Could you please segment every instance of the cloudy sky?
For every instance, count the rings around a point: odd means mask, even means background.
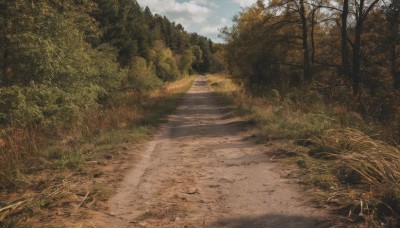
[[[222,42],[218,38],[219,28],[226,26],[230,26],[232,17],[244,7],[246,7],[256,2],[256,0],[137,0],[142,7],[149,6],[152,12],[165,16],[171,21],[182,24],[185,29],[190,32],[196,32],[210,38],[216,42]]]

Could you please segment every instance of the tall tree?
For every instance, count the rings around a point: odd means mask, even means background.
[[[354,35],[353,60],[353,91],[354,95],[360,95],[361,77],[361,57],[362,59],[361,37],[363,30],[363,25],[366,20],[368,15],[375,6],[380,0],[374,0],[367,6],[365,0],[360,0],[359,2],[356,0],[355,18],[356,22]]]
[[[302,29],[302,38],[303,58],[304,67],[303,72],[303,76],[300,83],[304,83],[305,80],[309,82],[312,77],[311,66],[310,62],[310,58],[309,54],[310,52],[308,44],[308,33],[307,14],[304,1],[305,0],[299,0],[299,7],[298,12],[301,19]]]
[[[397,90],[400,89],[400,72],[398,62],[398,56],[399,54],[397,50],[400,42],[399,34],[400,18],[400,0],[392,0],[386,8],[385,15],[388,22],[388,31],[389,29],[388,37],[390,62],[391,73],[392,75],[394,88]]]
[[[341,52],[342,64],[342,71],[343,75],[347,78],[350,78],[350,66],[349,59],[348,40],[347,23],[349,11],[349,0],[344,0],[343,3],[341,18],[341,48],[342,54]]]

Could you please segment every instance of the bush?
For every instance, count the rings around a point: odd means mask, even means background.
[[[79,114],[79,108],[73,103],[70,95],[59,89],[54,87],[50,87],[43,85],[36,85],[31,82],[31,86],[22,88],[15,86],[0,89],[0,124],[15,124],[22,127],[32,124],[39,123],[46,125],[53,125],[61,123],[67,123],[76,118]]]
[[[157,74],[157,75],[162,81],[167,82],[176,80],[180,78],[181,76],[175,59],[170,49],[165,47],[164,46],[161,42],[158,42],[155,47],[155,48],[152,53],[153,54],[152,58],[154,62]]]
[[[155,72],[155,67],[151,61],[150,64],[146,64],[146,60],[140,57],[134,57],[130,68],[128,74],[127,82],[126,87],[140,93],[143,93],[147,91],[153,90],[157,88],[162,85],[162,81],[158,78]]]

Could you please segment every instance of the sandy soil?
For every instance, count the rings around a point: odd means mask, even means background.
[[[229,108],[221,106],[209,90],[204,76],[200,76],[185,96],[181,104],[150,142],[148,142],[142,151],[135,151],[139,156],[119,186],[115,186],[115,195],[108,201],[108,211],[97,212],[87,224],[93,227],[297,227],[328,227],[330,223],[326,213],[309,205],[295,178],[288,178],[287,175],[292,169],[280,163],[272,163],[270,153],[274,149],[265,145],[256,143],[245,122],[231,116]]]

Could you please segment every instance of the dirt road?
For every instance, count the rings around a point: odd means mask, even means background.
[[[268,152],[271,148],[253,142],[244,122],[230,116],[228,107],[221,107],[207,87],[206,77],[200,76],[183,99],[182,103],[154,137],[146,146],[146,150],[140,152],[141,157],[116,190],[116,194],[109,202],[109,211],[103,215],[96,217],[89,223],[96,227],[297,227],[328,227],[326,214],[308,205],[294,179],[287,179],[282,176],[284,166],[272,162]]]

